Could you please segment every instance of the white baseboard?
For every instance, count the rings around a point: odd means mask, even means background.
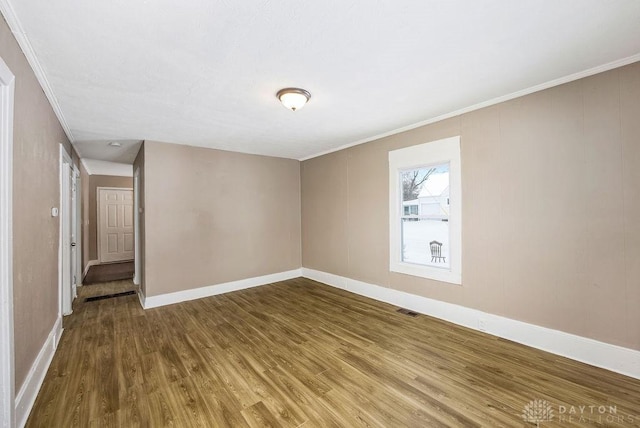
[[[86,265],[83,272],[83,278],[82,278],[83,280],[86,276],[90,267],[99,264],[99,261],[97,260],[89,260]]]
[[[139,285],[137,288],[137,294],[141,305],[144,309],[148,308],[145,306],[146,299],[143,291],[141,287]]]
[[[60,316],[56,321],[53,327],[34,362],[30,369],[24,382],[16,396],[15,406],[16,426],[20,427],[24,427],[43,382],[56,350],[63,331],[62,324],[62,319]]]
[[[211,296],[268,284],[300,277],[302,272],[299,268],[294,270],[240,280],[208,286],[155,296],[145,296],[139,292],[139,298],[144,309],[148,309]]]
[[[609,344],[588,338],[519,321],[461,306],[403,292],[324,272],[302,268],[302,276],[357,294],[441,319],[466,327],[549,352],[635,378],[640,380],[640,351]],[[484,325],[483,329],[478,328],[482,319]]]

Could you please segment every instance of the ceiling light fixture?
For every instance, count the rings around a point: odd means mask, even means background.
[[[297,88],[285,88],[278,91],[276,95],[282,104],[287,108],[293,111],[301,109],[308,102],[312,95],[307,91],[303,89]]]
[[[121,143],[117,142],[109,142],[109,146],[114,147],[121,147]]]

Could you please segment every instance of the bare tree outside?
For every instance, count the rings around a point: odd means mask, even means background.
[[[438,168],[421,168],[402,173],[403,201],[405,201],[417,199],[422,186],[427,180],[436,170]]]

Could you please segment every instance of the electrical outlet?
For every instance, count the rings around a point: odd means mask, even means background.
[[[478,329],[481,331],[486,331],[487,329],[487,323],[485,319],[479,319],[478,322]]]

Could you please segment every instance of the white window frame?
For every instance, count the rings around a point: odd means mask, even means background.
[[[388,152],[389,154],[389,196],[390,230],[390,271],[461,285],[462,281],[462,244],[461,223],[462,203],[461,180],[460,137],[456,136]],[[450,207],[449,223],[450,243],[450,265],[449,269],[409,263],[402,261],[402,239],[401,220],[403,213],[401,178],[401,172],[422,167],[435,165],[449,163]]]

